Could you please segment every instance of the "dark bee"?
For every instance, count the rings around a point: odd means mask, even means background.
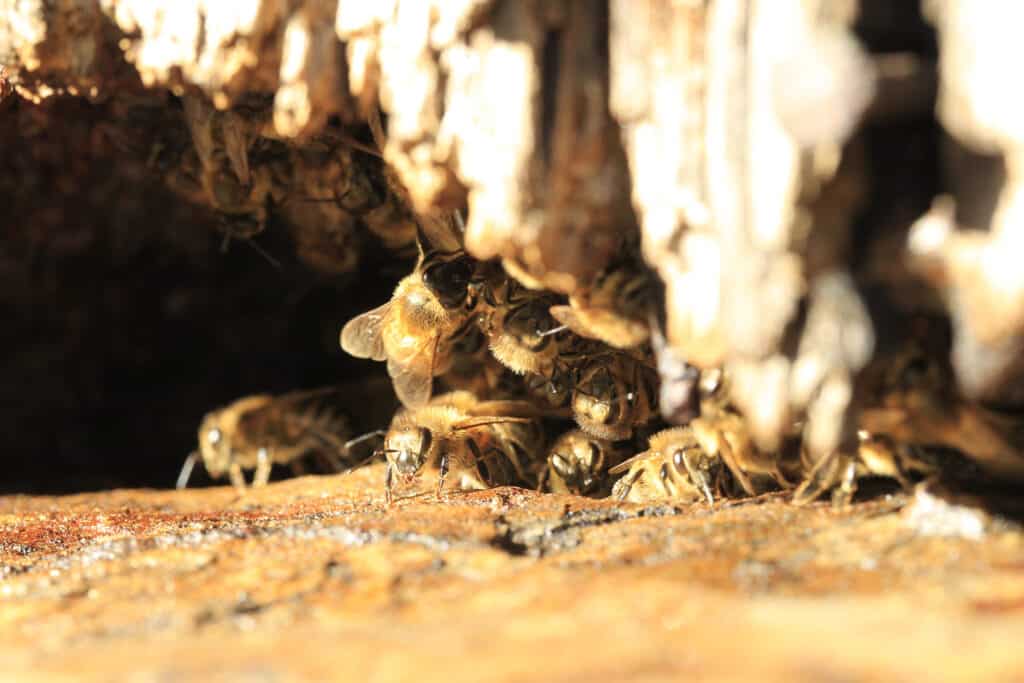
[[[597,438],[577,429],[564,433],[550,448],[547,461],[547,467],[543,475],[542,487],[553,493],[566,493],[597,496],[607,494],[609,490],[608,481],[608,470],[624,459],[626,451],[607,440]]]
[[[579,370],[572,393],[571,406],[574,419],[584,431],[600,438],[611,440],[622,440],[630,437],[635,427],[648,424],[656,417],[657,403],[657,377],[653,370],[640,361],[622,352],[597,354],[587,361]]]
[[[304,456],[315,453],[327,461],[333,470],[341,470],[347,462],[352,442],[345,441],[351,432],[348,421],[333,410],[324,399],[337,391],[334,387],[322,390],[293,392],[277,396],[262,394],[242,398],[225,407],[208,413],[203,419],[198,432],[199,449],[188,456],[177,483],[178,488],[185,487],[196,461],[201,458],[207,472],[215,479],[228,475],[233,486],[240,490],[247,488],[243,470],[255,470],[252,485],[261,487],[268,482],[273,464],[288,464],[299,470],[298,461]]]

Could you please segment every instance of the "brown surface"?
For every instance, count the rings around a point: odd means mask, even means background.
[[[227,487],[177,492],[125,491],[58,498],[12,497],[0,499],[4,575],[0,588],[0,670],[8,676],[108,680],[134,673],[132,680],[185,680],[192,677],[271,681],[332,677],[353,680],[669,680],[681,675],[731,679],[826,680],[1020,679],[1024,672],[1019,642],[1024,633],[1024,537],[1011,525],[966,508],[951,508],[929,496],[881,498],[839,513],[824,505],[796,509],[778,498],[686,508],[632,506],[504,488],[454,496],[440,504],[424,498],[401,500],[389,511],[382,503],[379,465],[344,476],[290,480],[240,498]]]

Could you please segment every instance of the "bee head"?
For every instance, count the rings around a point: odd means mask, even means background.
[[[520,345],[533,351],[540,351],[553,341],[553,337],[544,334],[558,325],[549,313],[548,307],[544,301],[537,299],[514,307],[505,318],[504,325],[505,329]]]
[[[473,265],[469,256],[461,255],[451,260],[445,261],[439,260],[424,266],[421,276],[422,282],[438,300],[445,309],[452,310],[460,308],[465,305],[469,292],[469,287],[473,272]]]
[[[557,445],[550,459],[550,465],[554,472],[564,483],[567,489],[575,493],[582,494],[589,493],[595,489],[597,484],[596,473],[603,469],[603,455],[600,448],[592,439],[580,438],[570,438]]]
[[[226,474],[231,464],[232,458],[232,452],[230,440],[219,424],[218,414],[214,413],[206,417],[203,421],[198,432],[199,450],[205,467],[210,476],[215,478]]]
[[[415,427],[388,435],[385,446],[385,451],[389,460],[399,476],[407,479],[415,476],[425,463],[433,442],[433,438],[429,429],[422,427]]]
[[[578,415],[600,424],[608,424],[618,419],[621,411],[617,401],[617,393],[614,380],[606,367],[599,366],[584,379],[575,390],[573,396],[573,410]]]

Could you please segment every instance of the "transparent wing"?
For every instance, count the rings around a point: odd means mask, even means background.
[[[470,415],[476,417],[503,418],[507,417],[524,418],[536,418],[545,415],[535,405],[527,401],[519,400],[492,400],[477,402],[465,411]]]
[[[383,343],[382,330],[391,306],[391,301],[381,306],[359,315],[352,319],[343,327],[340,338],[341,348],[351,355],[360,358],[366,358],[381,362],[387,358]]]
[[[644,451],[616,465],[608,470],[608,474],[619,474],[627,471],[631,468],[633,464],[643,460],[650,455],[651,451]]]
[[[399,363],[392,359],[388,359],[388,374],[392,378],[395,393],[404,406],[408,408],[416,408],[425,405],[431,398],[433,376],[431,370],[431,364],[426,362]],[[428,348],[434,348],[431,343]]]
[[[508,424],[512,423],[527,424],[531,422],[531,419],[522,417],[471,417],[455,422],[452,426],[452,431],[466,430],[486,426],[501,424]]]
[[[444,253],[453,253],[462,250],[462,237],[460,227],[461,221],[455,212],[432,212],[418,216],[418,220],[421,231],[420,239],[425,240],[427,244],[421,245],[424,250],[431,249]]]
[[[593,336],[589,329],[581,320],[571,306],[567,305],[554,305],[549,308],[549,312],[554,319],[574,332],[581,335],[593,338]]]
[[[636,321],[624,318],[612,312],[598,309],[590,310],[586,319],[579,315],[573,307],[566,305],[551,306],[549,311],[553,318],[579,335],[604,342],[616,348],[625,349],[633,348],[647,341],[649,334],[647,325]]]

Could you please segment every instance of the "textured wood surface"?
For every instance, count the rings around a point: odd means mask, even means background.
[[[0,670],[8,680],[44,679],[107,680],[289,680],[334,678],[350,680],[675,680],[682,676],[737,680],[1019,680],[1024,673],[1019,644],[1024,631],[1024,538],[1012,524],[919,492],[916,497],[882,497],[839,512],[824,504],[797,509],[778,497],[685,508],[633,506],[505,488],[436,500],[424,498],[400,500],[390,510],[382,503],[380,468],[371,467],[348,475],[290,480],[241,497],[226,487],[179,492],[127,491],[60,498],[10,497],[0,500]]]

